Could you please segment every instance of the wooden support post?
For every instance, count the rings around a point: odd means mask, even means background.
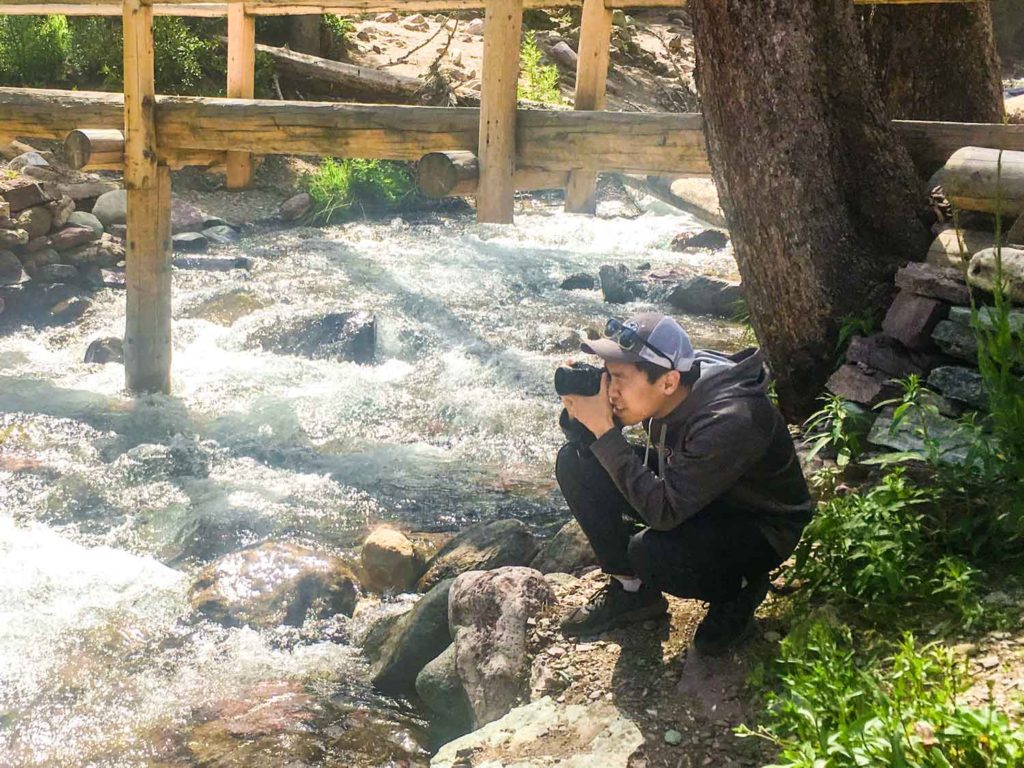
[[[228,51],[227,94],[228,98],[243,98],[250,99],[254,97],[255,63],[255,17],[247,14],[243,1],[230,2],[228,10]],[[253,159],[251,153],[230,151],[226,154],[227,176],[227,188],[232,189],[240,189],[248,187],[252,183],[253,171]]]
[[[584,0],[582,12],[575,91],[575,110],[603,110],[606,102],[606,87],[612,26],[612,10],[605,6],[604,0]],[[576,170],[570,174],[565,196],[565,210],[569,212],[594,214],[596,210],[596,190],[597,172]]]
[[[169,393],[171,353],[171,195],[169,170],[157,162],[153,37],[151,0],[125,0],[123,8],[124,56],[124,86],[125,184],[127,191],[126,304],[126,328],[124,342],[126,385],[132,391]]]
[[[515,167],[516,143],[516,115],[523,0],[488,0],[486,8],[479,127],[479,183],[477,197],[477,222],[511,223],[513,219],[514,193],[513,175]]]

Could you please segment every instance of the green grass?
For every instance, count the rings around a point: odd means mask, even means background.
[[[310,216],[314,222],[323,223],[351,216],[360,212],[377,212],[401,208],[416,198],[413,174],[408,164],[394,161],[350,159],[337,160],[330,158],[323,160],[317,171],[305,177],[305,186],[314,201]]]

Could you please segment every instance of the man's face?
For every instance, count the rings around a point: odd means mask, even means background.
[[[679,373],[669,372],[653,383],[649,381],[645,373],[632,364],[607,362],[606,368],[610,376],[610,383],[608,393],[614,416],[624,425],[634,425],[655,416],[664,416],[669,405],[674,406],[673,395],[678,393]]]

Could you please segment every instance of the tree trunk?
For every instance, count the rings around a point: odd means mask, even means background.
[[[872,6],[859,11],[868,57],[889,116],[894,119],[933,120],[960,122],[1002,122],[1003,102],[1000,63],[993,37],[992,13],[988,0],[973,3],[894,6]]]
[[[837,333],[845,317],[880,312],[892,291],[892,275],[899,264],[924,257],[931,241],[925,202],[908,153],[892,130],[871,79],[853,5],[847,0],[692,0],[689,6],[695,32],[698,86],[702,100],[711,165],[731,232],[751,319],[777,381],[780,406],[791,421],[808,415],[834,367]]]
[[[321,15],[302,15],[292,17],[290,21],[288,47],[293,51],[320,57],[321,35],[320,31],[321,25]]]

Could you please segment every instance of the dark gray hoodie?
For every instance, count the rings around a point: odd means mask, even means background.
[[[733,356],[699,350],[696,355],[701,364],[701,374],[687,398],[663,420],[653,419],[645,425],[658,457],[658,473],[651,472],[618,430],[609,430],[589,447],[628,501],[651,528],[664,531],[673,529],[714,502],[738,511],[747,511],[783,559],[792,552],[814,508],[786,423],[767,395],[769,381],[760,351],[748,350]]]

